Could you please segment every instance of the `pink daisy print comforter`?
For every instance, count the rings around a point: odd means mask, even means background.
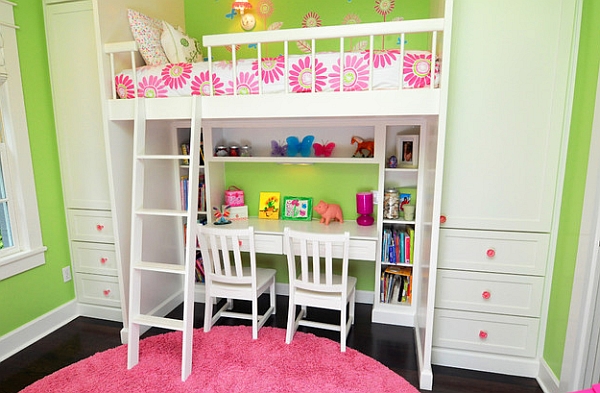
[[[158,66],[145,66],[137,69],[137,86],[134,87],[132,70],[125,70],[116,76],[115,83],[119,98],[134,98],[136,93],[139,97],[153,98],[158,97],[176,97],[196,95],[211,96],[208,62],[167,64]],[[313,88],[313,64],[311,55],[290,55],[288,61],[288,72],[286,77],[283,56],[262,59],[260,80],[258,74],[258,59],[239,59],[236,64],[235,87],[237,95],[259,94],[259,81],[262,80],[262,94],[283,93],[287,87],[289,92],[311,92]],[[402,84],[405,89],[423,88],[431,85],[431,77],[432,57],[430,52],[422,51],[406,51],[402,62],[399,50],[374,51],[373,58],[373,90],[397,89],[400,82],[402,68]],[[369,51],[344,53],[343,72],[340,72],[340,54],[335,52],[319,53],[315,56],[314,87],[315,91],[339,91],[343,85],[343,91],[360,91],[369,89],[369,79],[370,55]],[[213,62],[212,87],[212,95],[232,95],[234,90],[232,61]],[[438,84],[439,64],[435,63],[434,84]]]

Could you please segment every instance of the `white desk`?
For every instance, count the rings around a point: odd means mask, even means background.
[[[230,228],[244,228],[249,226],[253,226],[255,231],[255,249],[256,253],[277,254],[281,255],[286,254],[283,245],[283,233],[286,226],[299,231],[330,233],[341,233],[348,231],[350,235],[350,242],[349,257],[353,260],[360,260],[375,261],[378,255],[377,248],[377,242],[378,238],[376,225],[366,226],[360,226],[354,221],[344,221],[344,223],[332,222],[328,225],[322,224],[318,220],[306,221],[282,220],[259,219],[255,217],[251,217],[247,220],[234,222],[223,226]]]

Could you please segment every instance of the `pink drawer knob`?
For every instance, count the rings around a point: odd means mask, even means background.
[[[96,227],[97,231],[102,231],[104,229],[104,225],[100,224],[97,224]]]
[[[486,254],[488,258],[492,258],[495,257],[495,250],[492,248],[491,248],[486,251]]]
[[[109,289],[105,289],[104,291],[103,289],[103,293],[105,296],[109,296],[111,291]]]
[[[105,264],[108,260],[108,258],[104,257],[103,256],[100,260],[101,264]]]
[[[483,291],[482,294],[482,298],[486,300],[490,298],[491,297],[491,293],[488,291]]]
[[[447,219],[445,215],[441,215],[440,218],[440,223],[443,224],[445,223]]]
[[[486,331],[480,330],[479,335],[480,339],[487,339],[488,335],[488,333]]]

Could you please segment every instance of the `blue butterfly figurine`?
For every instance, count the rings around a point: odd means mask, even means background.
[[[293,157],[300,153],[302,157],[309,157],[311,153],[313,142],[315,137],[311,135],[306,135],[303,139],[301,143],[298,138],[294,136],[291,136],[286,139],[287,143],[287,156]]]
[[[230,13],[226,14],[225,17],[232,20],[234,19],[235,15],[237,15],[237,14],[236,10],[232,8]]]

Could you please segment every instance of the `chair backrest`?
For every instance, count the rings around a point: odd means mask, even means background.
[[[347,286],[349,256],[349,232],[337,234],[305,232],[298,231],[285,227],[284,232],[284,239],[286,250],[290,283],[296,287],[315,291],[345,293]],[[334,270],[334,263],[336,259],[341,260],[341,269],[336,274]],[[333,278],[334,274],[342,277],[341,282]]]
[[[235,229],[208,225],[198,227],[198,241],[200,246],[205,272],[205,279],[208,285],[210,281],[235,284],[249,284],[256,285],[256,259],[254,241],[254,227],[250,227],[243,229]],[[249,268],[244,269],[242,258],[242,252],[247,252],[249,256]]]

